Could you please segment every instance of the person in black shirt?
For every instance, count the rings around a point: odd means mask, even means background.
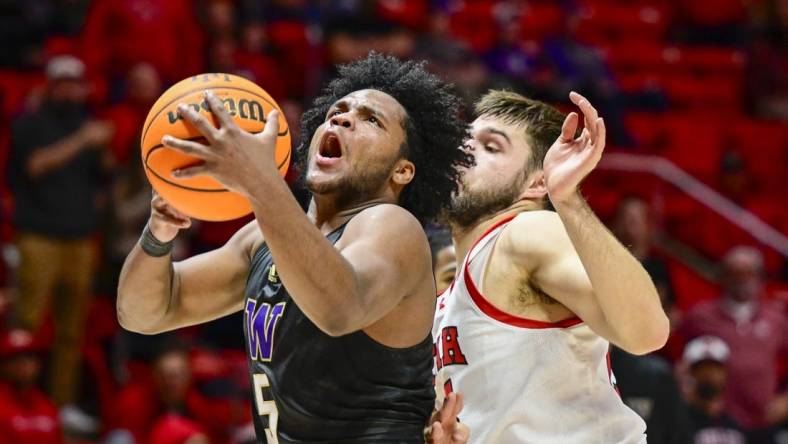
[[[21,115],[13,124],[8,177],[15,201],[14,224],[16,231],[15,242],[21,257],[19,272],[20,295],[15,307],[16,321],[19,327],[33,331],[37,330],[44,318],[49,304],[47,300],[58,287],[63,291],[52,302],[56,330],[52,358],[58,369],[51,372],[49,389],[56,402],[61,405],[73,402],[78,389],[79,353],[94,275],[96,246],[93,237],[98,227],[99,211],[96,202],[110,158],[109,150],[102,150],[112,136],[111,124],[92,119],[86,107],[87,85],[83,78],[84,64],[76,57],[63,55],[50,60],[46,69],[48,83],[46,97],[39,109]]]
[[[207,173],[251,201],[257,219],[238,231],[222,248],[173,264],[169,252],[171,240],[191,221],[156,195],[152,201],[152,216],[140,242],[128,256],[119,280],[118,315],[121,326],[142,333],[156,333],[210,320],[242,310],[253,391],[254,421],[258,439],[269,442],[419,442],[433,408],[431,326],[436,301],[429,246],[421,224],[433,218],[457,187],[458,167],[469,163],[460,146],[466,129],[457,115],[459,101],[437,77],[427,73],[422,64],[373,54],[365,59],[339,68],[339,78],[331,82],[302,120],[304,141],[298,149],[306,184],[313,196],[306,216],[277,172],[273,152],[278,131],[278,112],[271,113],[264,131],[259,136],[239,130],[217,97],[206,93],[206,101],[220,127],[216,128],[203,116],[181,107],[181,115],[200,130],[211,147],[165,136],[163,143],[206,160],[204,164],[174,172],[181,178]],[[459,400],[445,407],[453,411],[441,416],[436,436],[455,441],[466,439],[455,426]]]
[[[688,390],[685,396],[688,404],[688,408],[693,444],[746,444],[748,441],[741,428],[732,417],[725,412],[723,395],[727,381],[727,369],[726,364],[731,351],[726,343],[718,337],[705,335],[698,337],[687,343],[683,355],[683,364],[689,372]],[[750,442],[765,442],[759,440]]]

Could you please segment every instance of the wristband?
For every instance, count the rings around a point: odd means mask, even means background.
[[[173,247],[173,241],[165,242],[159,241],[151,232],[148,224],[146,223],[139,242],[143,251],[150,256],[155,257],[161,257],[170,253]]]

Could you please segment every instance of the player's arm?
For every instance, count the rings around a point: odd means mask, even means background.
[[[252,246],[260,235],[255,223],[251,222],[240,230],[221,248],[173,264],[171,253],[160,257],[154,257],[145,252],[139,242],[127,257],[120,275],[117,304],[118,320],[125,329],[144,334],[154,334],[215,319],[242,309],[245,284],[249,268]],[[179,230],[190,226],[190,220],[169,205],[160,196],[154,196],[152,203],[152,213],[149,225],[152,235],[161,242],[173,240]]]
[[[658,296],[650,278],[637,260],[615,239],[592,213],[586,216],[594,220],[584,220],[578,242],[571,236],[558,214],[546,211],[520,214],[506,230],[502,239],[503,250],[519,263],[536,286],[576,314],[597,333],[630,353],[643,354],[662,347],[667,337],[667,319],[660,305]]]
[[[400,303],[406,295],[416,292],[430,270],[430,258],[426,236],[417,220],[405,210],[395,205],[380,205],[361,211],[346,227],[339,250],[329,243],[321,233],[294,203],[281,202],[271,195],[286,196],[283,188],[282,193],[270,193],[269,198],[257,202],[254,206],[259,222],[275,261],[280,278],[299,307],[316,326],[329,335],[338,336],[367,328],[382,318]],[[277,218],[264,216],[277,213]],[[421,340],[424,332],[416,332]]]
[[[228,188],[239,192],[250,200],[257,221],[276,264],[280,278],[297,305],[316,326],[329,335],[338,336],[369,327],[388,313],[421,284],[431,279],[430,255],[426,236],[417,220],[405,210],[393,205],[381,205],[362,211],[348,225],[344,233],[339,252],[304,213],[279,173],[274,158],[280,114],[274,110],[270,111],[264,131],[257,135],[240,130],[215,94],[206,93],[206,100],[220,125],[219,130],[202,115],[187,107],[179,107],[179,112],[204,135],[211,147],[190,141],[166,137],[162,141],[168,146],[205,160],[203,164],[185,168],[174,172],[177,177],[191,177],[202,174],[210,175]]]

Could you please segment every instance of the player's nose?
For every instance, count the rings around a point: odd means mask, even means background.
[[[340,126],[349,129],[353,129],[354,122],[349,113],[340,113],[342,114],[337,114],[332,117],[329,122],[331,126]]]

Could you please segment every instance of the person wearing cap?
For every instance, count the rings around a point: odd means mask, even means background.
[[[37,331],[48,307],[52,306],[55,323],[55,340],[51,357],[58,370],[52,372],[48,389],[57,403],[63,405],[73,402],[78,385],[80,347],[96,261],[94,236],[99,225],[99,209],[97,200],[109,162],[109,150],[100,149],[108,143],[113,131],[110,125],[93,119],[86,105],[89,89],[84,79],[85,65],[76,57],[64,55],[52,58],[46,66],[47,85],[46,98],[39,108],[24,113],[13,123],[8,177],[15,201],[14,227],[16,235],[15,244],[20,253],[19,276],[19,295],[15,308],[16,321],[19,327],[32,331]],[[55,290],[62,291],[54,297]]]
[[[36,385],[41,367],[40,354],[42,350],[41,346],[30,333],[24,330],[10,330],[0,334],[0,444],[17,444],[62,443],[61,430],[55,405]]]
[[[720,281],[722,290],[721,298],[699,304],[686,314],[678,332],[686,340],[705,335],[713,335],[723,340],[731,350],[727,363],[728,381],[723,396],[726,411],[746,430],[749,437],[759,439],[768,440],[774,426],[788,419],[788,393],[779,391],[777,361],[788,352],[788,318],[779,303],[764,299],[763,294],[765,277],[762,254],[755,247],[737,246],[730,250],[722,260]]]
[[[683,364],[688,372],[688,377],[685,397],[687,402],[693,442],[697,444],[709,443],[722,444],[745,444],[747,440],[740,427],[736,422],[725,410],[725,405],[723,397],[727,382],[728,372],[727,362],[730,355],[730,350],[724,341],[714,336],[706,335],[694,339],[686,345],[683,355]]]

